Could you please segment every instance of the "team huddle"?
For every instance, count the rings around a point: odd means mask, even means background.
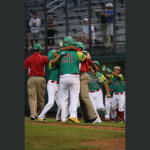
[[[45,121],[47,112],[52,108],[55,101],[58,107],[57,108],[56,121],[66,122],[69,120],[75,123],[80,123],[77,112],[79,107],[82,116],[82,120],[86,123],[102,123],[101,116],[100,114],[104,114],[105,119],[108,120],[112,119],[113,120],[118,116],[120,122],[124,122],[126,118],[125,117],[125,83],[123,75],[120,73],[121,69],[119,66],[115,66],[112,71],[110,68],[103,66],[102,69],[103,74],[100,72],[100,65],[98,61],[93,61],[89,53],[82,42],[77,42],[73,40],[71,36],[66,36],[63,40],[61,44],[62,48],[55,50],[50,50],[47,56],[40,55],[41,47],[39,43],[36,43],[34,46],[35,52],[30,56],[26,58],[24,63],[25,69],[29,71],[29,78],[27,84],[28,93],[29,99],[30,117],[32,120]],[[48,64],[49,72],[49,79],[47,84],[48,100],[47,104],[44,107],[44,98],[46,87],[45,75],[44,68]],[[105,97],[105,105],[103,99]]]

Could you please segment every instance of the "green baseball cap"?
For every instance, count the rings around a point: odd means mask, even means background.
[[[98,65],[100,68],[100,65],[98,61],[94,61],[94,64]]]
[[[49,60],[54,59],[54,55],[53,54],[57,51],[55,50],[50,50],[48,53],[48,58]]]
[[[71,36],[67,36],[65,37],[64,37],[63,41],[63,45],[64,47],[69,46],[71,46],[73,42],[74,42],[72,37]]]
[[[73,46],[75,46],[82,49],[85,49],[85,47],[83,43],[81,42],[73,42]]]
[[[42,50],[43,49],[39,43],[35,43],[37,44],[34,44],[34,50]]]

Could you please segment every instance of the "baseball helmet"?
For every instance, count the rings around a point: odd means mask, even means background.
[[[100,68],[100,65],[98,61],[94,61],[94,64],[98,65]]]
[[[56,50],[50,50],[48,53],[48,59],[50,60],[54,59],[54,52],[55,54]]]
[[[67,36],[65,37],[64,37],[63,41],[63,45],[64,47],[69,46],[71,46],[73,42],[74,42],[72,37],[71,36]]]
[[[37,44],[34,44],[34,50],[42,50],[43,49],[39,43],[35,43]]]

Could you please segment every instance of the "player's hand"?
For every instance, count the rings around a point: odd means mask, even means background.
[[[107,98],[111,98],[111,95],[109,94],[107,94]]]

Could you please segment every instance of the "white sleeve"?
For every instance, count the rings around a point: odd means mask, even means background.
[[[91,25],[91,31],[94,31],[95,33],[94,27],[95,26]]]
[[[41,26],[41,19],[39,17],[36,21],[36,25],[37,27]]]
[[[31,28],[33,21],[32,17],[29,22],[29,25]]]

